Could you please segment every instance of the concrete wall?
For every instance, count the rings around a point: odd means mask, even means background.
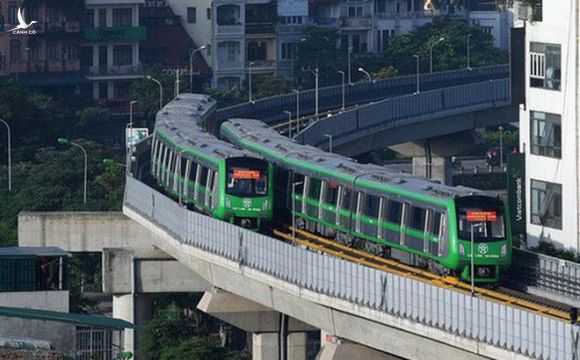
[[[42,340],[47,340],[60,352],[67,354],[73,352],[75,328],[74,324],[69,324],[26,319],[4,317],[0,316],[0,337],[19,338],[26,338]],[[39,291],[37,292],[10,292],[0,293],[0,306],[39,309],[63,312],[69,312],[69,291]]]
[[[207,282],[184,265],[159,250],[107,249],[103,250],[103,291],[107,293],[120,294],[126,294],[134,292],[139,293],[184,292],[202,292],[212,288]],[[134,273],[134,286],[132,279]]]
[[[103,248],[128,247],[152,247],[151,234],[140,226],[126,217],[120,212],[21,212],[18,219],[18,232],[19,246],[56,246],[71,252],[101,252]]]

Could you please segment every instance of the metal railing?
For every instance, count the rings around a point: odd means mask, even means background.
[[[578,346],[579,328],[571,324],[535,313],[514,308],[415,280],[399,276],[326,255],[312,252],[254,232],[188,210],[171,199],[132,177],[126,177],[124,206],[138,213],[151,223],[164,230],[182,243],[239,263],[243,267],[251,268],[300,287],[367,308],[386,313],[447,332],[456,336],[466,338],[537,359],[572,360],[580,356]]]
[[[254,103],[244,103],[221,109],[217,111],[218,124],[231,118],[250,118],[259,119],[270,124],[288,117],[282,111],[293,111],[296,106],[296,95],[292,93],[254,100]],[[372,101],[380,101],[390,97],[414,93],[416,86],[416,76],[410,75],[378,80],[371,82],[361,82],[346,86],[346,103],[348,107],[357,104],[365,104]],[[509,65],[497,65],[477,68],[470,70],[465,69],[425,74],[421,74],[421,90],[426,91],[465,84],[490,80],[508,78],[509,72]],[[342,99],[342,85],[319,88],[319,108],[320,112],[341,107]],[[315,105],[315,93],[313,89],[300,91],[299,99],[301,115],[313,114]],[[341,77],[336,74],[338,83]]]
[[[580,264],[525,250],[514,249],[512,265],[509,272],[505,274],[506,281],[515,285],[530,287],[540,289],[550,293],[574,300],[580,300]]]
[[[352,110],[316,121],[297,135],[295,139],[303,144],[319,146],[327,141],[325,134],[332,135],[334,140],[338,143],[342,137],[370,131],[380,131],[386,126],[400,120],[408,120],[413,118],[465,108],[470,108],[486,106],[491,107],[498,105],[507,105],[509,101],[509,79],[501,79],[446,88],[424,92],[417,94],[401,96],[356,108]]]

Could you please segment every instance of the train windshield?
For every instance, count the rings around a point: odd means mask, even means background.
[[[227,176],[226,193],[230,195],[244,197],[254,197],[267,195],[268,187],[268,168],[267,163],[260,159],[246,158],[234,158],[228,160],[227,167]]]
[[[473,230],[474,242],[488,242],[506,240],[505,216],[503,202],[496,198],[484,196],[469,196],[456,199],[457,222],[459,238],[463,240],[471,240],[472,228]]]

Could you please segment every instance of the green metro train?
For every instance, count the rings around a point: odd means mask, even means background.
[[[259,229],[263,222],[271,221],[273,208],[273,167],[258,154],[237,149],[229,143],[220,140],[204,130],[203,125],[213,117],[217,103],[208,96],[192,94],[180,94],[157,114],[151,148],[151,174],[159,186],[182,203],[219,219],[233,223],[249,229]]]
[[[221,124],[221,134],[240,148],[258,154],[276,166],[275,174],[277,187],[275,201],[278,209],[291,209],[300,227],[350,242],[354,241],[363,248],[375,251],[388,251],[390,256],[415,265],[422,265],[437,273],[458,275],[465,280],[471,280],[471,255],[473,250],[475,282],[497,282],[501,271],[510,266],[512,242],[509,222],[508,210],[503,201],[470,188],[446,186],[426,179],[402,173],[394,173],[375,165],[364,165],[336,154],[327,153],[316,148],[298,144],[259,121],[243,119],[235,119]],[[471,247],[472,234],[475,247]]]

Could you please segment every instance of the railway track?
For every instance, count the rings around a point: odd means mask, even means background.
[[[316,235],[296,228],[294,242],[311,250],[322,252],[367,266],[434,285],[451,289],[467,294],[471,293],[471,286],[454,277],[438,275],[419,268],[404,264],[398,261],[385,258],[343,245],[333,240]],[[571,321],[570,306],[508,288],[500,287],[493,289],[477,286],[474,290],[476,296],[522,309],[539,313],[566,321]],[[288,242],[293,242],[292,227],[282,226],[271,231],[274,235]]]

